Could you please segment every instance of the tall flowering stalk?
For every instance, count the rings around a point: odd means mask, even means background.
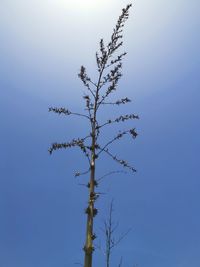
[[[118,133],[105,144],[99,144],[99,138],[103,129],[103,128],[115,123],[124,122],[128,120],[138,119],[138,116],[133,114],[126,114],[113,119],[109,118],[106,122],[100,122],[97,115],[101,107],[105,105],[117,105],[117,106],[129,103],[131,100],[126,97],[112,102],[108,101],[110,95],[116,90],[119,81],[122,76],[122,60],[127,53],[122,53],[116,56],[116,53],[122,45],[123,31],[124,25],[129,16],[129,10],[132,5],[130,4],[123,8],[114,29],[109,43],[105,46],[103,38],[100,41],[99,46],[99,50],[96,54],[97,74],[97,80],[93,81],[88,75],[84,66],[81,66],[80,72],[78,76],[81,80],[86,88],[87,92],[83,97],[86,106],[84,114],[76,113],[64,108],[60,108],[50,107],[48,110],[58,114],[63,114],[67,116],[72,115],[83,117],[90,122],[90,131],[88,135],[82,138],[78,138],[74,139],[69,142],[59,143],[53,143],[49,149],[50,154],[59,149],[65,149],[73,147],[79,147],[84,154],[88,161],[88,171],[82,173],[78,172],[74,176],[90,173],[89,181],[87,186],[89,190],[88,205],[85,211],[87,216],[85,244],[83,249],[85,254],[84,267],[92,267],[92,259],[94,248],[93,242],[96,236],[93,230],[94,218],[97,214],[97,210],[95,207],[95,202],[99,195],[96,191],[99,180],[96,179],[96,160],[104,153],[121,165],[132,172],[136,171],[129,163],[124,160],[119,158],[110,151],[110,145],[126,135],[130,135],[134,140],[137,135],[135,127]]]

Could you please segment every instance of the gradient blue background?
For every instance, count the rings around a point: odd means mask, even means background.
[[[50,157],[47,151],[50,144],[55,141],[64,141],[87,134],[88,126],[85,121],[70,117],[61,117],[48,113],[48,106],[64,106],[74,111],[81,111],[84,107],[82,100],[84,89],[77,77],[80,65],[85,64],[91,76],[95,78],[95,52],[100,38],[104,36],[107,41],[121,9],[128,3],[123,0],[96,3],[96,8],[73,7],[72,1],[56,0],[0,0],[0,49],[1,53],[0,68],[0,249],[0,267],[56,267],[72,266],[83,261],[82,249],[85,233],[85,216],[83,211],[87,202],[87,190],[77,184],[86,181],[87,177],[76,179],[72,176],[76,170],[83,170],[86,162],[78,150],[57,152]],[[134,102],[120,108],[107,109],[100,115],[103,120],[109,113],[112,117],[125,113],[135,113],[140,115],[141,120],[128,124],[138,129],[139,137],[133,142],[127,137],[112,149],[133,164],[138,171],[135,175],[118,175],[105,179],[99,190],[106,193],[98,201],[99,215],[96,219],[96,231],[103,245],[103,238],[99,228],[106,216],[111,198],[115,198],[115,207],[114,220],[121,222],[116,236],[133,226],[133,229],[115,250],[112,259],[112,267],[116,266],[123,255],[124,266],[158,267],[196,267],[200,265],[200,215],[199,210],[200,196],[199,151],[200,147],[199,104],[200,95],[199,86],[200,41],[199,30],[200,18],[199,14],[200,2],[196,0],[150,1],[140,0],[135,3],[125,30],[123,50],[129,53],[124,61],[123,76],[115,98],[127,96]],[[109,170],[120,169],[117,165],[105,156],[98,164],[98,176]],[[105,266],[103,255],[97,250],[94,260],[94,266]],[[105,130],[105,141],[112,137],[114,130]],[[121,125],[124,130],[126,125]]]

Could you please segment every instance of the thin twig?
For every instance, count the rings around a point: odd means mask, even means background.
[[[97,155],[99,156],[104,150],[105,152],[105,149],[115,141],[120,139],[121,138],[131,130],[126,130],[128,131],[120,132],[119,133],[119,134],[108,142],[108,143],[105,144],[103,148],[100,148],[100,150]]]
[[[98,182],[105,178],[105,177],[109,176],[113,174],[122,173],[127,174],[127,172],[123,171],[112,171],[108,173],[107,173],[99,178],[100,179],[97,179]]]
[[[96,87],[97,87],[97,84],[95,83],[90,79],[91,80],[87,80]],[[94,94],[93,96],[95,96]]]
[[[110,152],[108,151],[110,150],[106,149],[103,151],[108,154],[111,158],[120,164],[129,169],[133,172],[135,172],[137,171],[126,162],[127,161],[121,160],[119,159]]]
[[[89,166],[89,169],[87,171],[83,172],[79,173],[81,172],[76,172],[74,176],[76,177],[88,174],[90,172],[91,168]]]
[[[98,130],[99,129],[107,125],[115,123],[124,122],[131,119],[139,119],[139,116],[138,115],[130,114],[129,115],[125,114],[127,115],[122,115],[119,117],[113,120],[109,119],[110,120],[106,120],[108,121],[104,123],[103,124],[98,126]]]
[[[119,266],[117,267],[121,267],[122,265],[122,260],[123,258],[121,256]]]
[[[79,263],[74,263],[75,265],[79,265],[84,266],[83,264]]]
[[[84,117],[88,119],[90,119],[89,116],[82,114],[71,112],[72,116],[73,115]]]

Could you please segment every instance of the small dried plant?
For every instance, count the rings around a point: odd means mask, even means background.
[[[132,114],[128,114],[122,115],[116,118],[110,118],[103,122],[100,122],[98,118],[98,113],[101,107],[108,105],[123,105],[132,101],[127,97],[113,101],[109,101],[109,97],[116,91],[119,81],[122,76],[122,61],[126,53],[120,53],[117,56],[116,53],[123,44],[123,30],[125,23],[129,16],[129,10],[132,5],[130,4],[123,8],[121,14],[118,19],[110,40],[106,46],[103,39],[100,40],[99,46],[99,50],[96,54],[97,74],[97,80],[93,81],[88,75],[84,66],[81,66],[78,76],[87,90],[83,98],[85,102],[85,113],[82,114],[73,112],[65,108],[50,107],[48,111],[67,116],[72,115],[81,117],[89,121],[90,127],[90,131],[87,136],[76,138],[68,142],[60,143],[53,143],[49,149],[49,153],[52,154],[55,150],[75,147],[79,147],[87,159],[88,161],[88,169],[84,172],[76,172],[74,176],[79,176],[85,174],[90,173],[90,177],[87,186],[89,190],[88,206],[85,210],[87,217],[86,239],[85,240],[84,250],[85,254],[84,267],[92,267],[92,257],[94,249],[93,241],[97,237],[93,231],[93,219],[97,214],[97,210],[95,207],[95,202],[99,195],[96,191],[99,182],[96,178],[96,161],[104,153],[123,167],[132,172],[137,171],[128,162],[113,154],[110,149],[110,145],[126,135],[130,135],[134,139],[138,136],[134,128],[119,132],[105,144],[100,144],[99,139],[102,133],[103,128],[116,123],[125,122],[129,120],[139,119],[138,115]],[[113,173],[111,172],[101,178]]]
[[[117,239],[115,236],[115,232],[117,229],[119,225],[118,222],[116,224],[113,220],[113,211],[114,213],[113,203],[114,201],[112,200],[110,204],[109,212],[108,217],[104,222],[103,228],[100,228],[100,229],[103,233],[104,238],[105,236],[105,245],[103,246],[100,245],[102,244],[98,244],[97,243],[95,247],[99,249],[103,254],[105,257],[106,263],[106,267],[110,267],[111,259],[111,255],[114,248],[119,245],[119,244],[127,235],[130,232],[131,228],[129,229],[118,237]],[[122,265],[122,258],[121,256],[120,261],[118,267],[121,267]]]

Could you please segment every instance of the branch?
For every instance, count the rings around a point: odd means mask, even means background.
[[[109,124],[115,123],[122,122],[126,121],[130,119],[139,119],[139,116],[138,115],[130,114],[128,115],[123,115],[113,120],[109,119],[108,121],[103,124],[96,127],[97,128],[99,129]]]
[[[106,148],[111,144],[117,140],[118,140],[128,133],[130,133],[134,139],[137,137],[137,132],[136,134],[135,129],[131,129],[126,131],[120,132],[119,133],[119,134],[108,142],[109,143],[105,144],[103,148],[99,147],[100,150],[97,154],[98,157],[103,151],[105,151]]]
[[[74,138],[71,142],[63,143],[53,143],[51,147],[50,147],[48,151],[49,151],[50,154],[54,153],[52,152],[59,149],[63,149],[63,148],[65,149],[78,146],[82,151],[87,158],[90,164],[89,152],[88,154],[87,150],[88,148],[86,145],[85,147],[84,140],[91,136],[86,136],[85,138],[79,139],[81,138],[75,139]]]
[[[122,63],[120,62],[116,65],[115,65],[113,69],[111,69],[107,75],[103,77],[103,81],[101,83],[101,87],[103,87],[107,82],[111,82],[115,80],[117,76],[120,72],[118,71],[122,69]]]
[[[119,40],[123,37],[121,33],[123,32],[123,28],[126,20],[128,19],[129,15],[129,10],[132,5],[133,4],[130,4],[126,6],[127,7],[122,9],[122,13],[119,17],[116,25],[113,31],[113,33],[111,37],[111,42],[108,44],[108,48],[111,52],[112,55],[122,44],[122,42],[118,43]]]
[[[98,109],[101,104],[112,92],[116,90],[118,83],[119,80],[122,76],[122,74],[120,70],[122,69],[122,63],[120,62],[115,68],[111,70],[109,74],[108,73],[106,77],[104,77],[104,81],[100,83],[100,88],[101,88],[108,82],[112,84],[107,88],[105,95],[103,95],[101,99],[98,103],[97,108]]]
[[[129,102],[131,102],[131,100],[126,97],[126,98],[118,100],[115,102],[103,102],[100,104],[107,105],[116,105],[125,104]]]
[[[88,76],[86,72],[86,68],[83,66],[81,66],[80,73],[79,72],[78,76],[81,80],[83,82],[84,86],[88,87],[87,88],[93,96],[95,99],[95,95],[94,93],[91,89],[88,82],[92,83],[93,84],[94,84]]]
[[[90,96],[88,95],[84,95],[83,98],[85,99],[86,103],[86,110],[88,111],[89,115],[88,117],[90,121],[90,122],[92,126],[92,115],[91,110],[95,109],[93,108],[94,104],[92,103],[91,102]]]
[[[108,219],[104,221],[104,229],[101,229],[103,232],[105,236],[106,240],[105,252],[106,256],[106,266],[109,267],[110,265],[110,256],[111,258],[112,249],[118,245],[125,237],[130,231],[130,229],[125,233],[120,236],[117,241],[115,241],[114,234],[114,233],[118,226],[118,222],[117,224],[113,222],[112,217],[113,219],[113,201],[112,199],[110,206],[109,212]],[[122,258],[121,258],[119,266],[121,266],[122,262]]]
[[[111,175],[114,174],[122,173],[127,174],[127,172],[123,171],[112,171],[108,173],[107,173],[99,178],[100,179],[97,179],[98,182],[105,178],[106,177]]]
[[[123,36],[120,34],[122,33],[125,21],[128,19],[129,15],[129,8],[133,5],[129,4],[124,9],[123,7],[122,12],[118,19],[117,23],[113,31],[113,33],[111,37],[111,41],[108,43],[107,47],[105,47],[103,39],[100,40],[100,51],[98,54],[98,51],[96,54],[96,61],[99,73],[101,74],[99,76],[100,78],[97,84],[97,93],[104,83],[102,85],[101,82],[101,77],[105,68],[112,64],[117,63],[119,62],[119,66],[121,67],[121,60],[124,55],[125,57],[125,53],[121,54],[117,59],[113,60],[106,66],[108,60],[113,54],[123,43],[122,40],[120,43],[120,40]],[[107,95],[113,91],[116,87],[118,81],[121,76],[121,73],[117,73],[116,77],[115,78],[115,82],[110,86],[108,90],[109,92]],[[101,57],[99,54],[100,53]]]
[[[90,119],[89,116],[82,114],[72,112],[67,109],[63,108],[56,108],[50,107],[49,110],[50,113],[51,111],[60,115],[60,114],[69,115],[74,115],[84,117],[88,119]]]
[[[79,263],[74,263],[75,265],[79,265],[84,266],[83,264]]]
[[[105,152],[105,148],[107,147],[115,141],[120,139],[121,138],[126,134],[127,134],[128,131],[123,131],[125,132],[120,133],[115,137],[111,140],[105,145],[104,146],[103,148],[100,148],[100,150],[97,154],[98,157],[104,150]]]
[[[122,256],[120,259],[120,262],[118,266],[119,267],[123,266],[122,265],[122,258],[123,260]]]
[[[88,80],[93,86],[97,87],[97,84],[95,83],[89,78]],[[94,96],[94,95],[93,94],[93,96]]]
[[[76,172],[74,176],[76,177],[88,174],[90,172],[91,168],[90,167],[87,171],[83,172]]]
[[[129,229],[123,234],[119,237],[117,241],[113,241],[113,243],[111,247],[112,248],[118,245],[127,235],[132,229],[131,227],[130,229]]]
[[[115,64],[121,61],[123,57],[128,53],[125,52],[123,53],[116,58],[115,60],[111,60],[110,64],[109,64],[105,67],[108,68],[114,64]]]
[[[102,39],[101,38],[99,45],[100,46],[99,50],[100,50],[101,55],[100,57],[97,51],[96,56],[96,60],[98,68],[99,73],[101,73],[104,69],[108,59],[109,55],[109,51],[107,51],[104,44],[104,40]]]
[[[106,149],[103,151],[108,154],[113,160],[122,165],[124,165],[122,166],[129,169],[133,172],[136,172],[136,169],[135,169],[126,162],[127,161],[121,160],[119,159],[110,152],[108,151],[110,150]]]

